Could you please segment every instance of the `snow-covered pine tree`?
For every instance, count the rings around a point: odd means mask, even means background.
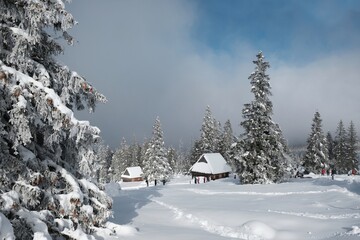
[[[353,170],[351,169],[357,168],[358,164],[357,149],[358,151],[358,139],[353,121],[351,121],[347,132],[347,147],[348,149],[347,154],[348,170]]]
[[[131,166],[141,166],[141,146],[134,140],[132,144],[129,147],[129,154]]]
[[[258,52],[256,60],[252,62],[256,65],[255,70],[249,77],[251,85],[251,91],[254,95],[255,99],[250,104],[245,104],[242,112],[244,120],[241,124],[244,128],[245,132],[244,136],[237,145],[238,153],[233,157],[239,161],[239,175],[243,184],[278,182],[282,178],[286,171],[287,165],[284,155],[286,147],[284,144],[282,133],[278,125],[273,122],[272,117],[272,103],[269,98],[271,94],[270,79],[265,71],[270,67],[269,63],[265,61],[262,52]]]
[[[125,138],[123,138],[121,143],[119,147],[115,151],[112,158],[112,162],[111,167],[113,171],[113,181],[119,181],[121,180],[121,176],[127,167],[132,167],[131,160],[131,155],[129,150],[129,146],[127,143]]]
[[[307,150],[303,161],[303,165],[308,171],[313,172],[319,174],[321,173],[321,169],[327,168],[329,164],[328,149],[328,145],[327,140],[323,132],[322,127],[322,120],[319,112],[317,110],[314,115],[313,121],[310,134],[307,140]]]
[[[177,164],[178,156],[177,152],[176,151],[173,147],[169,147],[166,154],[166,158],[167,158],[171,169],[172,169],[173,172],[171,173],[175,173]]]
[[[99,93],[82,77],[56,61],[55,56],[64,50],[56,40],[61,38],[72,44],[73,40],[67,31],[75,22],[72,15],[66,11],[63,1],[0,0],[0,197],[0,212],[11,221],[15,238],[22,239],[39,239],[56,239],[71,238],[74,231],[90,233],[95,227],[104,224],[110,214],[111,200],[93,184],[84,179],[79,180],[79,162],[94,151],[94,146],[99,140],[99,129],[84,121],[78,121],[74,116],[72,109],[82,110],[86,106],[93,112],[96,102],[106,102],[105,97]]]
[[[155,123],[153,127],[153,134],[148,148],[145,155],[145,160],[143,169],[144,177],[150,182],[155,180],[160,181],[164,180],[168,181],[170,179],[172,172],[170,165],[166,156],[166,150],[164,145],[163,134],[159,117],[157,117]]]
[[[327,142],[328,153],[329,159],[329,163],[332,164],[333,164],[334,158],[334,141],[331,133],[329,131],[326,136]]]
[[[193,144],[189,155],[190,155],[189,157],[190,161],[190,165],[193,165],[200,157],[203,153],[202,149],[201,148],[201,144],[200,140],[195,140]]]
[[[230,158],[231,152],[231,147],[233,143],[235,143],[236,140],[233,134],[233,132],[230,120],[227,120],[224,125],[223,131],[222,133],[221,140],[219,143],[219,151],[220,153],[224,158],[230,166],[232,166],[233,171],[236,167],[235,168],[235,163],[233,162],[231,156]]]
[[[108,183],[112,179],[111,176],[112,172],[109,172],[109,170],[111,166],[111,164],[113,153],[110,147],[108,146],[103,143],[98,147],[97,156],[99,164],[98,177],[97,181],[102,184]]]
[[[206,153],[212,153],[217,152],[218,148],[217,143],[219,142],[218,137],[218,127],[217,122],[213,117],[210,108],[210,106],[207,106],[201,129],[200,144],[200,150],[201,154]]]
[[[143,168],[147,158],[146,153],[147,149],[150,147],[150,140],[146,138],[145,137],[143,144],[142,143],[139,155],[139,164],[141,168]]]
[[[345,129],[345,127],[342,120],[340,120],[338,124],[338,126],[336,132],[334,144],[334,149],[335,167],[338,172],[339,173],[344,174],[348,172],[347,153],[348,148],[347,143],[347,133]]]

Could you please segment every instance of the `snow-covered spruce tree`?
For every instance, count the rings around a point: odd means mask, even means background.
[[[98,150],[96,155],[98,159],[99,165],[98,173],[98,177],[97,181],[102,184],[108,183],[112,179],[110,175],[112,174],[109,170],[111,166],[111,164],[113,153],[111,149],[107,144],[106,146],[103,142],[103,144],[99,145]]]
[[[117,148],[114,154],[113,154],[111,167],[113,171],[113,181],[119,181],[121,180],[121,176],[127,167],[132,167],[131,161],[131,157],[129,149],[129,145],[127,143],[125,138],[123,138],[119,148]]]
[[[200,150],[202,153],[212,153],[217,152],[218,148],[217,144],[218,144],[219,140],[218,139],[218,125],[217,121],[213,118],[210,108],[210,106],[207,106],[201,129],[200,144]]]
[[[80,180],[79,163],[83,158],[93,151],[94,144],[99,141],[99,129],[90,125],[85,121],[78,121],[74,116],[72,109],[82,110],[86,106],[93,112],[96,102],[106,102],[105,97],[99,93],[81,76],[55,61],[55,56],[63,51],[56,39],[62,38],[72,45],[73,38],[66,31],[74,25],[74,18],[64,8],[64,3],[60,0],[52,1],[0,0],[0,211],[12,224],[15,239],[50,239],[71,237],[74,231],[89,233],[105,222],[110,214],[111,200],[93,184],[84,179]]]
[[[139,156],[139,165],[142,169],[143,168],[146,161],[147,161],[146,158],[147,160],[146,152],[150,145],[150,141],[149,139],[145,138],[143,144],[141,146]]]
[[[347,142],[347,134],[342,120],[340,120],[338,124],[338,126],[336,132],[334,144],[334,149],[335,167],[338,172],[343,174],[348,172],[347,171],[351,169],[348,169],[347,154],[348,149]]]
[[[232,145],[236,140],[233,134],[233,132],[230,120],[227,120],[224,125],[224,126],[221,138],[219,144],[219,150],[220,154],[224,157],[227,162],[232,167],[233,171],[235,168],[235,164],[232,160],[231,155],[231,147]]]
[[[347,154],[348,170],[350,170],[356,168],[357,168],[358,162],[357,151],[358,147],[358,138],[357,136],[355,127],[353,122],[351,120],[347,133],[347,147],[348,149]]]
[[[129,154],[131,165],[132,166],[141,166],[141,160],[140,162],[141,156],[141,146],[134,140],[132,144],[129,147]]]
[[[164,145],[163,134],[159,117],[157,117],[155,123],[153,127],[153,134],[149,145],[145,155],[145,160],[143,169],[144,177],[150,182],[155,180],[159,181],[166,180],[166,181],[170,179],[172,172],[170,165],[166,156],[166,150]]]
[[[167,150],[166,155],[166,157],[168,160],[169,165],[172,170],[173,175],[176,171],[176,168],[178,159],[178,155],[176,151],[173,147],[169,147]]]
[[[241,124],[245,131],[244,136],[237,145],[238,152],[234,158],[239,160],[239,173],[240,179],[243,184],[266,183],[277,182],[284,176],[287,167],[287,163],[284,156],[286,147],[283,142],[285,142],[280,129],[278,125],[273,122],[272,117],[272,103],[269,98],[271,94],[270,79],[265,71],[270,67],[269,63],[265,61],[262,52],[256,55],[257,59],[252,62],[256,65],[255,70],[249,77],[251,85],[251,91],[254,95],[254,99],[250,104],[245,104],[242,112],[244,120]]]
[[[200,140],[195,140],[190,151],[189,156],[190,162],[190,166],[194,164],[200,157],[203,153],[203,151],[201,149],[201,145]]]
[[[329,131],[326,136],[327,142],[328,153],[329,161],[330,164],[333,164],[334,158],[334,141],[331,133]]]
[[[328,151],[328,147],[327,140],[323,132],[322,127],[322,120],[319,112],[317,111],[314,115],[313,121],[310,134],[307,140],[307,150],[303,161],[303,165],[308,171],[320,174],[322,169],[327,168],[329,163]]]

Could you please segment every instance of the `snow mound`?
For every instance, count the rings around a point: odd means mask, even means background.
[[[349,235],[355,235],[360,236],[360,227],[356,226],[352,226],[352,230],[347,233]]]
[[[137,233],[137,229],[131,226],[127,225],[121,225],[110,222],[107,222],[106,224],[106,228],[113,230],[119,236],[133,236]]]
[[[276,234],[276,230],[273,229],[273,228],[266,224],[260,221],[254,220],[253,221],[249,221],[245,223],[240,227],[240,231],[251,237],[248,238],[253,240],[257,239],[261,240],[260,239],[268,240],[275,239]]]

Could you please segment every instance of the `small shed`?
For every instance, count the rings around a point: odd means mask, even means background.
[[[135,166],[137,167],[130,167],[126,168],[122,175],[121,176],[121,180],[122,178],[123,182],[128,182],[143,181],[143,176],[142,178],[143,173],[141,167],[139,166]]]
[[[220,153],[206,153],[201,156],[197,161],[190,169],[190,170],[192,177],[202,176],[212,180],[229,177],[229,173],[231,172],[231,168]]]

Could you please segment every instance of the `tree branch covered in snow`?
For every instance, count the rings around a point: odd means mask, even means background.
[[[15,237],[19,239],[51,239],[60,236],[75,236],[74,232],[89,234],[97,227],[103,226],[110,215],[112,202],[98,187],[84,179],[77,180],[83,176],[79,163],[89,161],[100,139],[98,128],[92,126],[86,121],[79,121],[74,116],[73,109],[81,110],[86,107],[92,112],[98,102],[106,102],[106,98],[81,76],[67,67],[56,62],[55,57],[64,50],[56,39],[62,39],[69,44],[73,44],[73,39],[67,31],[74,26],[75,22],[72,15],[66,11],[63,1],[59,0],[40,1],[36,0],[0,0],[0,193],[1,219],[11,223]]]

